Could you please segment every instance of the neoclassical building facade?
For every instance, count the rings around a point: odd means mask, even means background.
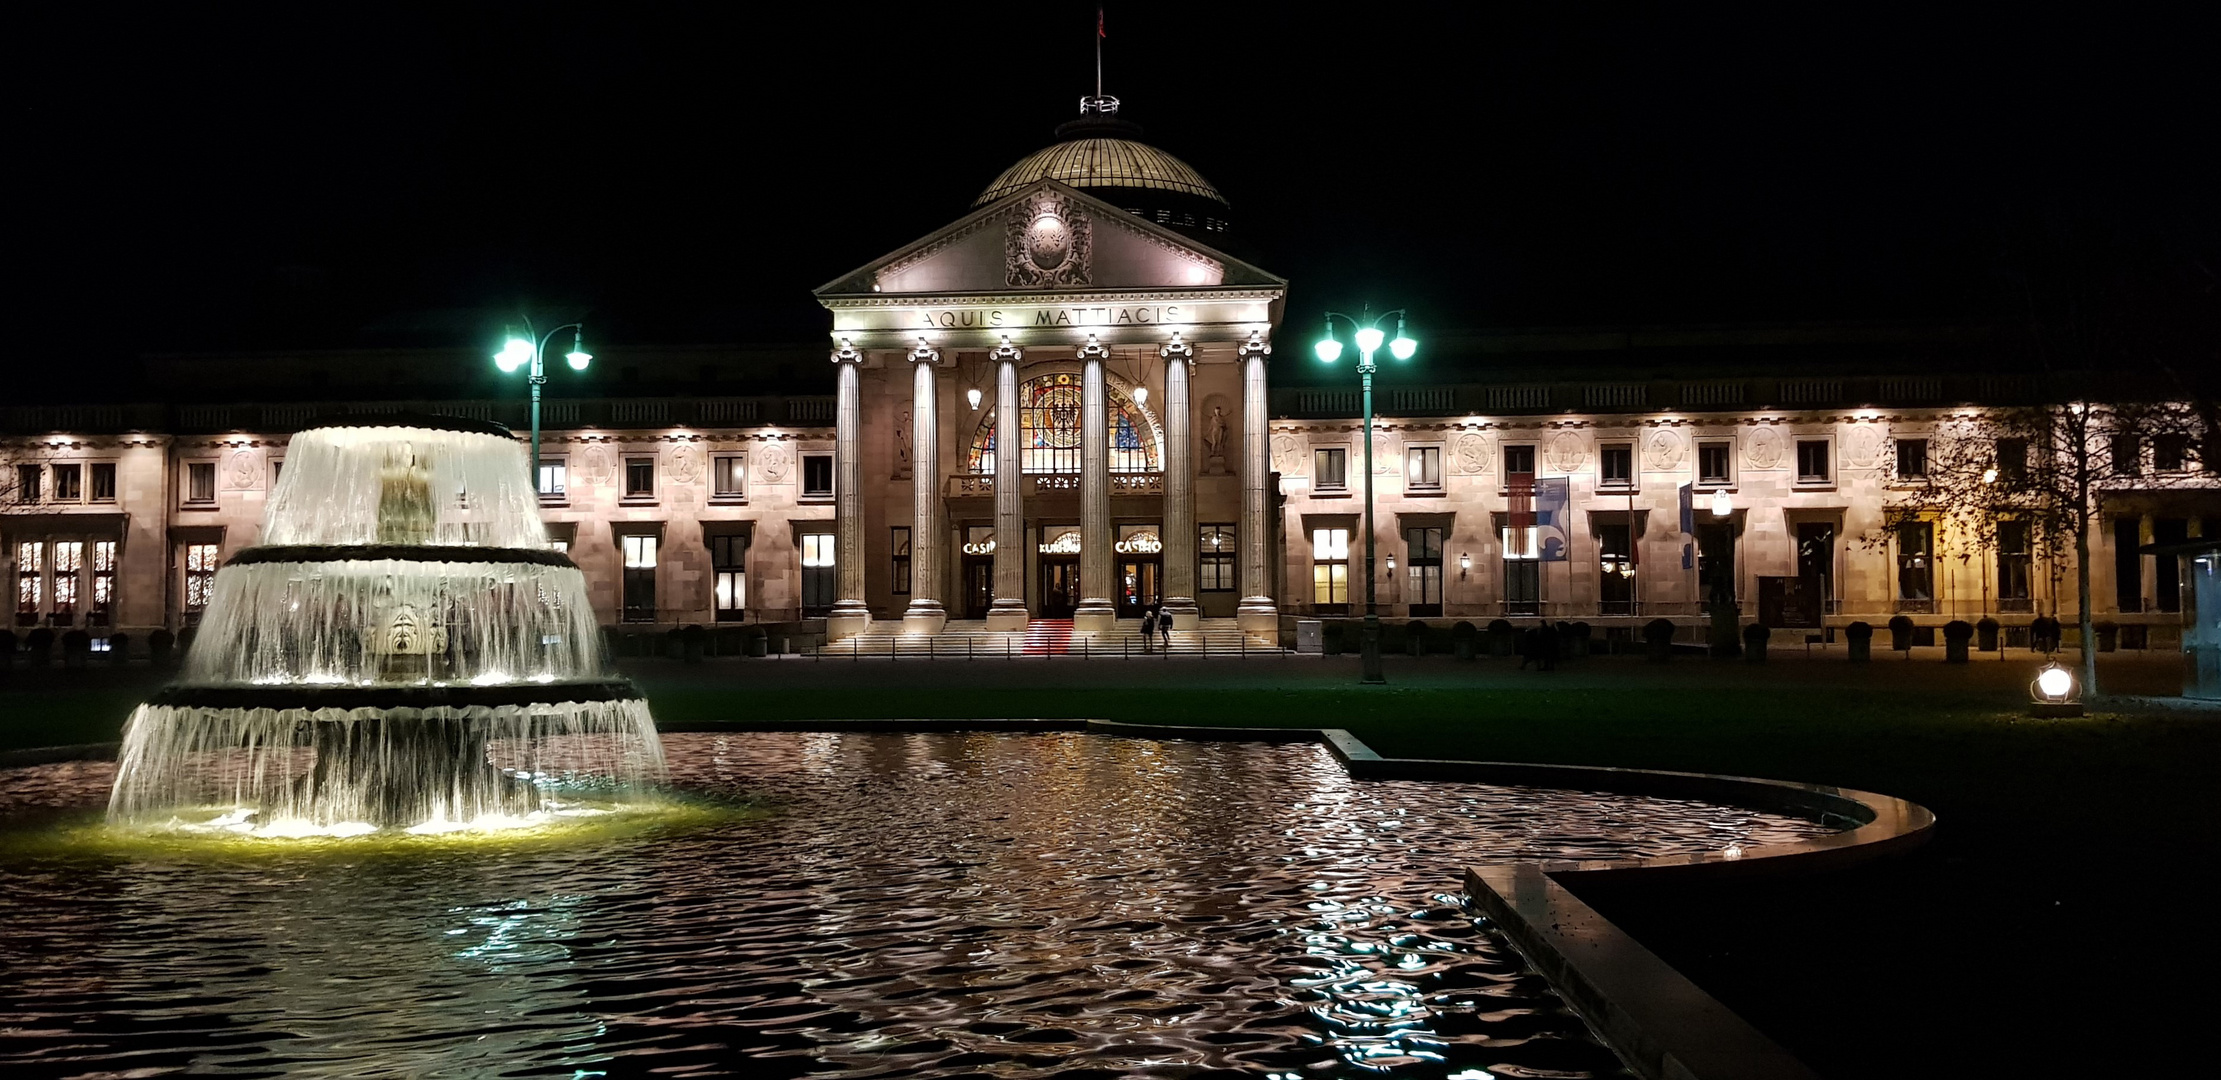
[[[1818,631],[1907,615],[1927,633],[1953,619],[1997,618],[2011,636],[2041,614],[2073,615],[2075,571],[2009,525],[1978,546],[1937,526],[1884,527],[1886,507],[1919,484],[1930,439],[1967,416],[2031,400],[1999,341],[1961,328],[1756,327],[1425,334],[1417,361],[1383,371],[1372,452],[1377,564],[1364,564],[1364,450],[1355,385],[1322,385],[1307,334],[1278,352],[1287,282],[1225,251],[1234,223],[1226,199],[1188,165],[1142,142],[1106,99],[1091,99],[1054,144],[1003,172],[962,217],[815,290],[830,323],[822,344],[603,349],[585,383],[551,383],[538,481],[550,532],[586,573],[598,617],[617,630],[756,622],[795,624],[826,636],[1016,632],[1046,620],[1086,636],[1160,608],[1184,632],[1205,624],[1278,645],[1302,618],[1360,615],[1369,576],[1385,618],[1432,621],[1582,620],[1619,635],[1660,616],[1695,629],[1711,596],[1733,596],[1746,614]],[[0,569],[11,584],[15,628],[83,629],[96,638],[192,624],[219,564],[254,542],[292,430],[333,417],[433,411],[522,426],[521,387],[498,384],[483,354],[452,349],[149,358],[137,400],[0,408]],[[2090,565],[2096,608],[2125,646],[2172,643],[2179,627],[2173,562],[2141,549],[2215,534],[2221,497],[2206,466],[2155,440],[2130,446],[2144,467],[2105,492]]]

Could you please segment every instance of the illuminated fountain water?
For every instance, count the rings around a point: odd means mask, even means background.
[[[138,708],[126,731],[108,814],[112,823],[277,834],[344,835],[390,829],[430,832],[509,825],[601,812],[639,798],[665,773],[662,749],[644,699],[607,666],[581,572],[566,555],[550,549],[521,445],[500,426],[445,418],[381,419],[310,429],[292,439],[266,514],[262,544],[242,550],[220,569],[180,680]]]

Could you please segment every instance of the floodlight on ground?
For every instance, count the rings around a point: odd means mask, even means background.
[[[2031,715],[2053,717],[2083,715],[2084,707],[2079,698],[2077,681],[2072,671],[2056,662],[2049,662],[2040,670],[2030,684]]]

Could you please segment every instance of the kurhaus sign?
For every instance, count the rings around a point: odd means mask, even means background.
[[[1265,324],[1270,320],[1266,301],[1203,301],[1170,303],[904,307],[837,309],[835,331],[888,331],[967,330],[1018,334],[1030,330],[1072,330],[1164,326],[1175,327],[1215,324]]]

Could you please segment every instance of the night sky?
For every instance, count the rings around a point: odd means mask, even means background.
[[[496,335],[506,310],[589,317],[601,344],[817,340],[829,323],[809,289],[957,217],[1000,170],[1041,145],[1093,87],[1093,3],[692,7],[672,13],[619,5],[479,4],[138,7],[16,17],[9,135],[18,394],[74,393],[117,358],[150,351],[466,344]],[[1290,318],[1305,326],[1319,307],[1412,306],[1420,328],[1799,320],[1964,320],[1996,315],[2000,269],[2034,247],[2063,242],[2211,305],[2217,262],[2215,18],[2011,7],[1980,15],[1814,6],[1350,5],[1326,20],[1292,6],[1120,2],[1108,8],[1107,86],[1152,142],[1186,159],[1228,195],[1249,256],[1292,281]]]

